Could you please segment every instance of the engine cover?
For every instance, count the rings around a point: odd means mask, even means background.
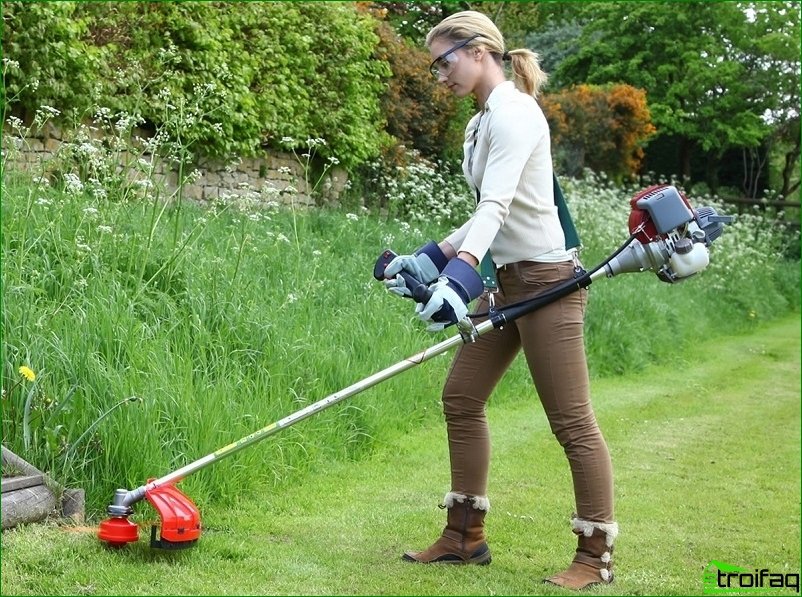
[[[660,239],[665,239],[668,234],[694,220],[694,212],[686,196],[674,186],[668,185],[653,185],[639,192],[630,200],[631,210],[628,221],[629,230],[640,242],[645,244]]]

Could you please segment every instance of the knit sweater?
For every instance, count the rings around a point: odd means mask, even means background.
[[[571,259],[565,248],[565,240],[554,201],[549,129],[545,116],[533,97],[516,89],[513,82],[506,81],[494,87],[486,102],[484,109],[469,121],[465,134],[463,171],[471,189],[480,191],[480,200],[471,218],[445,239],[458,251],[465,251],[480,261],[489,249],[497,266],[520,261],[560,262]]]

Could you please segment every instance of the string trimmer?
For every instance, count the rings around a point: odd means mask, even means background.
[[[704,207],[694,210],[685,195],[673,186],[661,185],[647,188],[632,198],[628,224],[630,238],[599,265],[589,271],[579,269],[574,277],[529,300],[491,310],[484,315],[487,319],[475,326],[469,316],[457,324],[458,334],[357,382],[175,471],[132,490],[118,489],[108,507],[109,518],[100,524],[98,538],[111,546],[121,546],[139,539],[138,526],[129,520],[134,504],[145,499],[155,508],[161,518],[161,532],[157,540],[155,524],[151,530],[151,547],[172,549],[189,547],[197,541],[201,532],[200,514],[194,503],[175,486],[183,478],[304,419],[464,343],[472,342],[486,333],[591,284],[594,279],[633,272],[652,271],[664,282],[674,283],[687,279],[707,267],[709,260],[709,247],[722,233],[724,224],[732,221],[732,216],[719,216],[713,207]],[[406,285],[419,303],[427,300],[427,287],[404,272]],[[384,269],[396,255],[387,249],[377,260],[373,276],[384,280]]]

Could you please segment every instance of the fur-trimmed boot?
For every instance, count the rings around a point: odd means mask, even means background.
[[[546,579],[545,582],[574,590],[580,590],[597,583],[608,584],[613,581],[613,566],[611,557],[613,552],[613,543],[618,534],[618,523],[603,523],[588,521],[574,517],[571,522],[573,531],[578,537],[578,546],[573,561],[567,570]]]
[[[482,565],[491,563],[490,550],[485,540],[484,527],[484,518],[489,509],[489,500],[485,497],[468,496],[450,491],[445,497],[441,508],[448,508],[447,524],[440,538],[426,550],[419,552],[406,551],[402,557],[404,561],[422,563],[477,564]]]

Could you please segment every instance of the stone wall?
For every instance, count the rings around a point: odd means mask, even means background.
[[[266,150],[261,157],[241,158],[232,162],[203,158],[196,163],[185,166],[181,174],[184,181],[180,196],[191,201],[206,203],[244,198],[298,205],[315,206],[312,190],[316,188],[317,198],[327,203],[337,203],[348,182],[347,172],[338,165],[332,165],[318,182],[317,177],[307,180],[305,169],[294,154]],[[99,133],[92,133],[93,138],[81,149],[81,142],[48,123],[35,133],[23,138],[5,126],[3,132],[3,159],[7,166],[36,174],[47,174],[67,148],[73,153],[91,150],[92,142],[99,138]],[[121,168],[140,157],[152,165],[145,174],[135,168],[129,168],[128,177],[134,181],[150,177],[152,184],[163,185],[168,196],[177,196],[179,173],[176,168],[144,151],[140,156],[132,156],[127,150],[119,153]],[[146,140],[149,136],[146,132],[135,130],[133,137]]]

